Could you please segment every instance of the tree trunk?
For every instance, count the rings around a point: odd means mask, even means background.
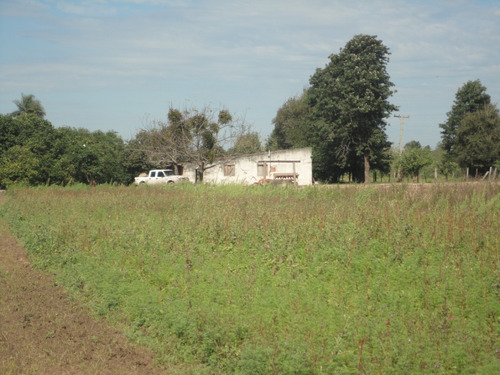
[[[198,182],[203,183],[204,172],[205,168],[205,163],[203,162],[201,162],[201,165],[199,169],[198,167]]]
[[[365,184],[369,184],[370,182],[370,170],[369,155],[369,151],[365,151],[364,154],[364,182]]]

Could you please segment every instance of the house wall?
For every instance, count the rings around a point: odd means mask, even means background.
[[[295,149],[266,152],[230,158],[224,158],[216,160],[211,168],[205,170],[204,177],[204,182],[219,184],[227,183],[248,184],[253,184],[258,182],[263,179],[277,179],[286,178],[293,175],[294,169],[297,176],[297,185],[312,185],[312,169],[311,148],[303,148],[301,149]],[[184,175],[189,177],[190,181],[195,181],[195,166],[191,165],[185,165],[184,171]]]

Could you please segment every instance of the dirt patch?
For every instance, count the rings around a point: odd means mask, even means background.
[[[23,248],[19,246],[5,224],[0,221],[0,374],[165,374],[169,372],[155,363],[153,355],[145,350],[132,346],[123,335],[101,322],[91,318],[83,307],[68,299],[67,295],[62,288],[56,285],[52,277],[32,268]]]

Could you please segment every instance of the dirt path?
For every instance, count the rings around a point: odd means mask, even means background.
[[[61,287],[56,286],[52,277],[31,268],[24,249],[20,247],[4,223],[0,222],[0,374],[167,374],[167,371],[156,366],[152,355],[144,350],[132,347],[125,337],[108,326],[89,317],[84,308],[69,300]]]

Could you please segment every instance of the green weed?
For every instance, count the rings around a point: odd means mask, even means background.
[[[395,186],[311,188],[297,189],[293,187],[188,186],[132,188],[105,186],[85,190],[81,186],[62,188],[17,189],[9,192],[0,213],[24,243],[34,264],[58,275],[58,281],[99,314],[123,329],[130,339],[150,346],[162,361],[193,363],[206,373],[265,374],[397,374],[486,373],[499,367],[499,229],[500,195],[496,184],[437,184],[429,187]]]

